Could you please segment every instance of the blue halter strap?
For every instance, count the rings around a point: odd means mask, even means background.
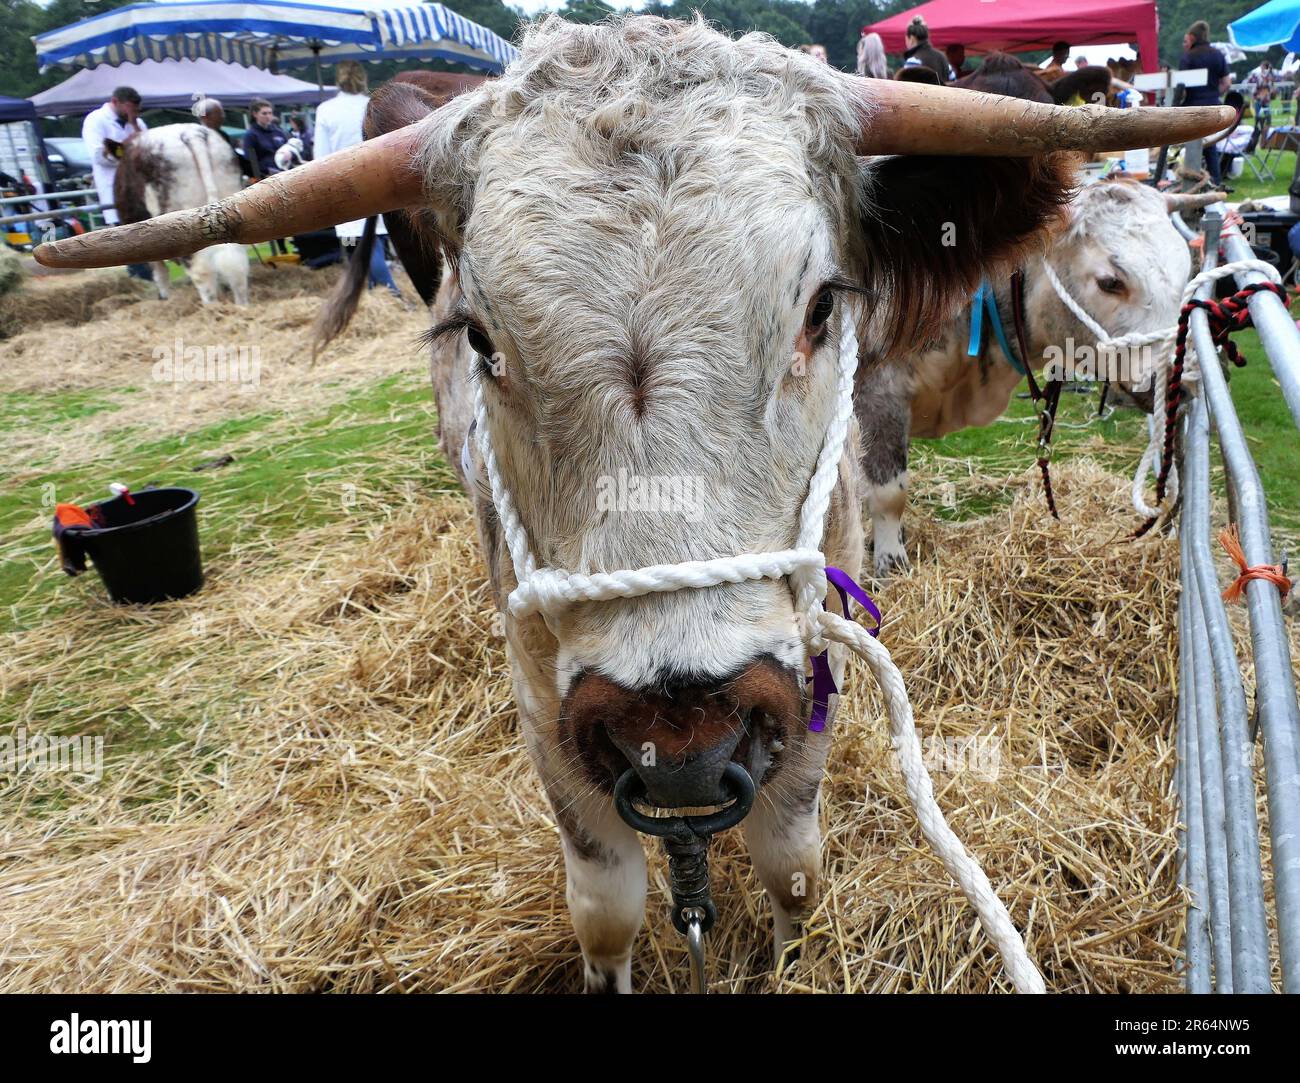
[[[1011,366],[1022,376],[1027,375],[1025,367],[1011,347],[1007,337],[994,292],[987,280],[982,280],[971,302],[970,331],[967,354],[972,357],[978,356],[982,351],[984,318],[986,314],[993,327],[998,344]]]

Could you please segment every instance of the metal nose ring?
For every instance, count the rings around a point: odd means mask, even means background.
[[[720,780],[732,803],[716,812],[695,816],[654,817],[646,815],[638,810],[632,802],[645,798],[645,786],[631,767],[620,776],[614,790],[614,803],[620,817],[636,831],[653,836],[666,838],[680,836],[684,829],[695,835],[707,837],[739,824],[751,809],[756,795],[756,787],[750,775],[740,764],[729,761]]]

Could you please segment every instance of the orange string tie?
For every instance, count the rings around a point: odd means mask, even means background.
[[[1234,602],[1240,599],[1247,583],[1252,579],[1261,579],[1274,583],[1282,593],[1283,602],[1289,595],[1294,582],[1284,573],[1282,566],[1277,564],[1248,566],[1244,551],[1240,542],[1237,525],[1233,524],[1219,533],[1218,539],[1229,556],[1241,569],[1240,576],[1223,591],[1222,596],[1225,601]]]

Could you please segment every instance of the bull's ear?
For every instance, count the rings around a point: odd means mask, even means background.
[[[906,353],[941,333],[944,321],[975,291],[983,277],[1013,270],[1026,256],[1042,246],[1047,228],[1058,225],[1074,189],[1074,159],[1064,154],[1021,158],[909,156],[864,160],[859,177],[859,208],[865,283],[876,299],[872,323],[877,348],[887,354]]]

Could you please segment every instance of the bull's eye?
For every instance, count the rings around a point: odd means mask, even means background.
[[[481,329],[471,324],[466,330],[468,343],[473,350],[482,357],[490,360],[495,351],[490,340]]]
[[[806,333],[811,336],[819,335],[834,311],[834,293],[829,289],[822,289],[810,304],[806,315],[805,328]]]
[[[1120,295],[1126,292],[1126,287],[1124,282],[1119,278],[1112,276],[1102,276],[1097,279],[1098,287],[1105,293],[1116,295]]]

